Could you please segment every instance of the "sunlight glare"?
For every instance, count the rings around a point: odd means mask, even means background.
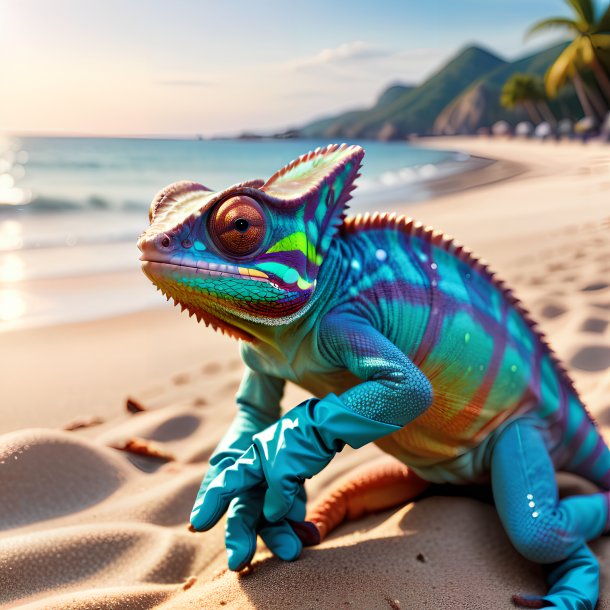
[[[9,322],[21,317],[25,314],[26,309],[24,300],[20,291],[13,289],[6,290],[0,290],[0,321]]]
[[[25,275],[25,263],[20,255],[13,253],[8,253],[0,256],[0,282],[17,282],[24,279]]]
[[[8,220],[0,223],[0,251],[19,250],[23,245],[23,230],[20,222],[13,220]]]

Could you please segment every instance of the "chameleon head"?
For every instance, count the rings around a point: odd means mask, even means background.
[[[138,241],[144,273],[165,295],[197,318],[238,338],[252,341],[254,325],[278,325],[296,317],[303,311],[314,292],[319,269],[340,223],[364,154],[363,148],[342,144],[316,150],[300,157],[276,173],[268,181],[256,180],[246,182],[215,192],[200,184],[186,181],[174,183],[161,191],[152,202],[149,215],[150,225]]]

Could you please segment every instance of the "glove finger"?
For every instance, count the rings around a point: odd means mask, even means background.
[[[304,485],[300,485],[297,495],[293,502],[292,506],[286,515],[286,519],[294,521],[304,521],[306,514],[306,504],[307,498]]]
[[[249,491],[233,499],[229,506],[225,531],[225,539],[229,569],[235,571],[240,570],[250,562],[256,550],[257,526],[261,518],[261,504],[264,490],[257,488]]]
[[[221,472],[210,484],[204,494],[197,499],[191,513],[191,523],[196,530],[205,531],[213,527],[224,513],[233,498],[265,481],[260,458],[255,447],[251,446],[234,464]]]
[[[235,458],[230,457],[226,457],[214,465],[210,465],[202,481],[196,499],[199,499],[205,492],[211,483],[221,472],[235,463]]]
[[[278,523],[268,524],[260,530],[260,536],[268,547],[276,556],[285,561],[292,561],[298,558],[301,552],[303,546],[298,536],[285,520]]]
[[[268,481],[269,487],[265,495],[263,510],[264,515],[267,520],[271,522],[276,522],[282,519],[288,514],[292,507],[302,485],[301,481],[291,478],[285,477],[277,481]]]

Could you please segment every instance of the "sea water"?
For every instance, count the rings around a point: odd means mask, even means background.
[[[184,179],[197,181],[216,191],[251,178],[266,178],[294,158],[328,142],[305,140],[166,140],[161,139],[0,137],[0,331],[54,322],[82,320],[145,308],[159,303],[159,296],[144,277],[131,281],[140,262],[135,242],[148,223],[147,214],[150,202],[158,191],[169,183]],[[392,202],[422,200],[426,195],[425,185],[436,178],[463,171],[470,161],[465,154],[421,148],[404,143],[368,142],[361,176],[351,207],[354,212],[390,209]]]

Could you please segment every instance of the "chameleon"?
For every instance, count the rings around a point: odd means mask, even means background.
[[[150,205],[149,226],[139,239],[143,272],[165,296],[204,324],[239,340],[245,371],[236,397],[237,415],[214,452],[191,513],[191,526],[198,531],[209,530],[227,512],[225,535],[229,569],[240,570],[253,558],[258,534],[277,557],[289,561],[298,558],[304,545],[316,544],[345,519],[412,500],[431,484],[490,483],[498,515],[514,547],[527,559],[547,566],[547,595],[513,595],[513,602],[524,607],[594,608],[599,595],[599,563],[586,544],[609,531],[610,452],[567,373],[520,301],[480,258],[448,236],[408,217],[383,213],[347,215],[348,204],[362,165],[364,150],[358,145],[333,144],[302,155],[266,180],[251,180],[216,191],[194,181],[179,181],[161,190]],[[356,449],[372,441],[397,460],[378,471],[374,467],[307,510],[304,482],[319,473],[346,444]],[[599,492],[559,499],[555,475],[558,469],[579,474],[596,484]],[[305,389],[313,397],[282,414],[280,403],[287,380]]]

